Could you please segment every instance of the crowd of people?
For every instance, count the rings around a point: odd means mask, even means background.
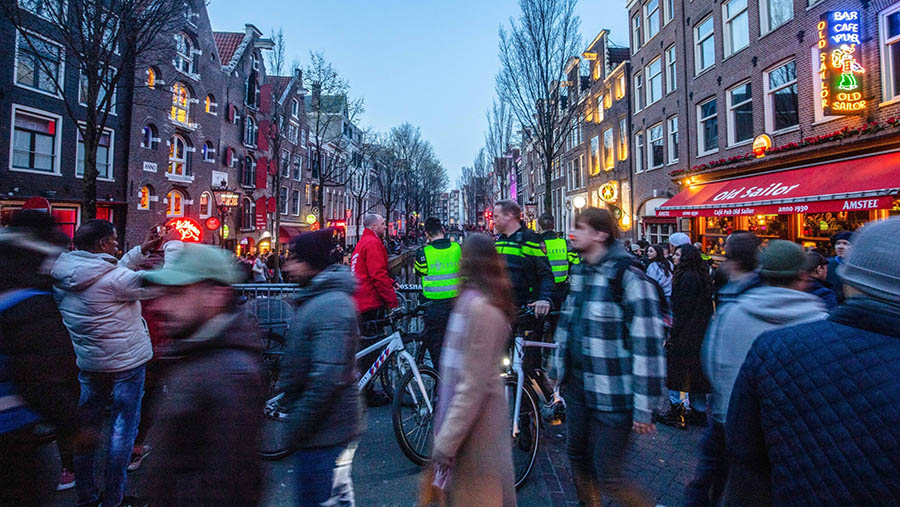
[[[493,209],[494,236],[470,230],[462,246],[451,240],[437,218],[422,223],[426,243],[414,256],[426,303],[424,341],[431,361],[440,368],[432,462],[423,476],[421,503],[444,501],[450,505],[516,505],[507,407],[499,369],[514,329],[527,324],[533,340],[555,341],[552,359],[528,349],[523,366],[537,384],[551,420],[565,423],[572,480],[582,504],[594,506],[611,497],[626,505],[655,505],[653,495],[624,474],[625,453],[631,439],[658,432],[657,425],[705,428],[697,468],[684,494],[685,505],[889,504],[900,497],[900,440],[896,436],[900,383],[900,264],[893,255],[900,240],[900,218],[890,219],[834,236],[834,258],[783,240],[763,242],[752,232],[733,232],[725,241],[725,259],[710,258],[682,232],[657,245],[619,241],[615,217],[606,209],[587,208],[577,216],[570,242],[553,230],[553,216],[539,217],[540,235],[524,226],[518,203],[500,200]],[[117,228],[105,220],[85,220],[69,240],[46,212],[21,211],[0,234],[2,265],[0,284],[0,505],[43,505],[50,491],[41,482],[39,425],[53,427],[62,468],[58,489],[75,487],[78,505],[257,505],[262,499],[264,480],[255,445],[262,423],[266,381],[257,329],[242,308],[234,285],[251,277],[255,283],[288,280],[300,284],[281,369],[297,505],[353,505],[352,462],[366,425],[365,406],[384,404],[384,393],[358,391],[358,352],[400,302],[389,274],[384,217],[364,216],[365,230],[345,266],[330,229],[297,235],[286,254],[241,259],[213,246],[180,242],[164,228],[153,227],[145,242],[118,256]],[[136,495],[127,495],[129,470],[149,470]],[[94,479],[100,457],[104,460],[102,487]]]

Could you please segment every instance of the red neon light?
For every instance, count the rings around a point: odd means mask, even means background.
[[[202,230],[200,225],[196,220],[189,218],[175,218],[170,220],[166,224],[167,227],[174,228],[179,233],[181,241],[188,242],[200,242],[202,239]]]

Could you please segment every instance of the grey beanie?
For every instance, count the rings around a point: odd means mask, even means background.
[[[690,244],[691,242],[690,236],[685,233],[681,232],[676,232],[669,237],[669,241],[672,246],[677,248],[679,246],[686,244]]]
[[[896,255],[900,245],[900,216],[865,225],[854,234],[852,241],[853,247],[848,258],[838,268],[837,273],[845,283],[874,298],[896,303],[900,303],[900,262]]]

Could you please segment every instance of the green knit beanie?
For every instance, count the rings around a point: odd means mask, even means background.
[[[803,249],[798,245],[792,242],[783,240],[771,240],[768,245],[759,255],[760,275],[769,278],[788,278],[796,276],[802,271],[806,261]]]

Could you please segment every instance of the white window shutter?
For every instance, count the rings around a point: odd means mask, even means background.
[[[153,137],[152,139],[151,137],[151,142],[154,143],[158,143],[162,140],[161,139],[157,137]],[[168,146],[168,142],[167,140],[167,144]]]

